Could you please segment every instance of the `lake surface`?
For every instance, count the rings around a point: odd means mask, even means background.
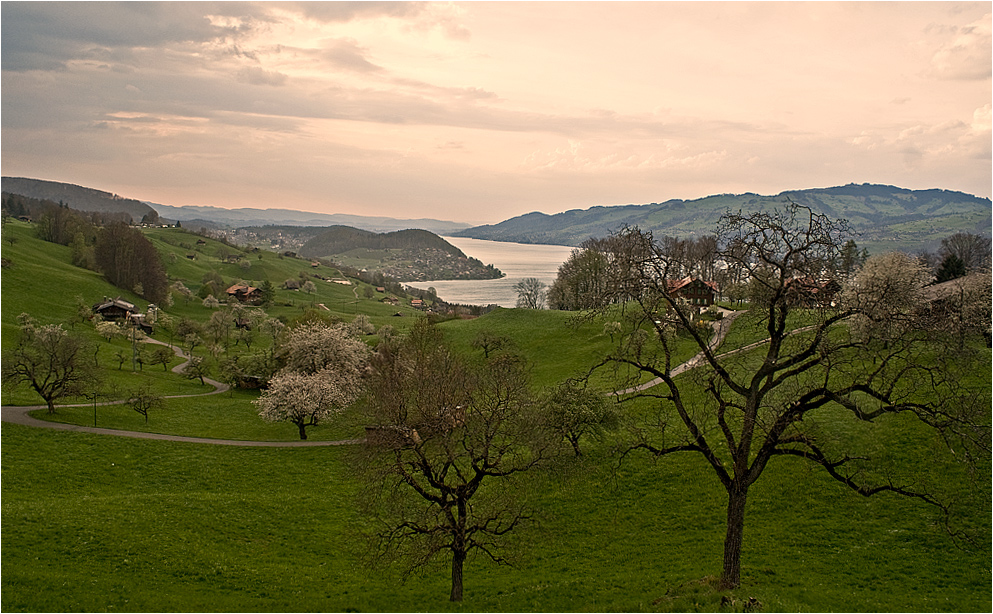
[[[458,304],[487,305],[494,304],[504,307],[515,307],[518,295],[512,287],[524,278],[534,277],[549,285],[555,280],[559,266],[567,260],[574,248],[569,246],[523,244],[454,237],[444,237],[448,242],[462,250],[467,256],[475,258],[486,264],[491,264],[506,274],[504,278],[492,280],[469,280],[408,282],[403,284],[421,289],[434,288],[440,298],[448,302]]]

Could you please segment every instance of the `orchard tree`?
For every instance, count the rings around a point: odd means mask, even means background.
[[[421,321],[405,339],[393,338],[380,344],[373,358],[368,400],[364,405],[368,437],[357,464],[369,483],[366,504],[380,528],[373,538],[384,561],[406,562],[408,574],[439,558],[451,564],[451,601],[462,601],[464,564],[473,555],[484,556],[499,564],[508,562],[504,548],[510,535],[533,516],[519,500],[526,472],[540,464],[548,453],[550,441],[529,387],[528,369],[519,358],[504,353],[482,364],[475,364],[449,350],[438,330]]]
[[[577,381],[569,380],[551,391],[544,403],[544,410],[549,428],[570,443],[576,456],[582,456],[580,440],[585,437],[600,441],[607,431],[616,429],[619,423],[619,415],[602,393],[595,392],[579,385]]]
[[[143,416],[146,424],[148,423],[148,415],[151,410],[164,407],[164,401],[162,396],[154,393],[148,384],[144,384],[128,393],[127,405],[134,411]]]
[[[284,365],[269,382],[269,387],[255,403],[261,416],[269,421],[287,421],[297,425],[301,439],[307,439],[306,427],[316,425],[350,405],[362,393],[362,376],[367,360],[368,346],[352,336],[350,328],[342,324],[330,325],[319,322],[309,322],[290,329],[278,352]]]
[[[753,326],[766,340],[748,351],[718,353],[693,321],[691,309],[667,290],[671,272],[684,270],[685,264],[673,261],[646,232],[628,228],[620,237],[630,247],[617,252],[619,258],[630,258],[626,292],[635,296],[625,304],[629,332],[601,365],[628,366],[632,385],[647,373],[659,384],[631,394],[655,400],[657,415],[628,451],[643,450],[657,458],[686,453],[698,456],[726,491],[726,530],[720,586],[725,589],[739,587],[747,503],[750,490],[769,465],[789,459],[804,461],[864,497],[888,492],[927,502],[947,514],[951,508],[937,493],[943,484],[916,481],[932,459],[922,458],[901,477],[886,472],[900,466],[899,461],[878,458],[887,452],[832,428],[846,420],[880,429],[900,415],[913,418],[925,430],[936,432],[959,454],[989,455],[989,387],[961,375],[975,370],[974,358],[942,347],[946,338],[919,315],[927,272],[910,268],[910,259],[882,262],[871,258],[836,297],[823,295],[848,226],[788,201],[782,210],[752,214],[728,213],[719,221],[718,262],[745,270],[752,283],[750,312],[734,321],[737,326]],[[680,376],[675,354],[680,339],[690,338],[702,356],[695,368]],[[665,329],[673,323],[683,332],[673,338]],[[988,353],[978,367],[989,370]],[[654,332],[649,343],[645,331]]]
[[[306,374],[290,371],[279,374],[271,379],[268,387],[254,403],[263,419],[273,422],[289,422],[297,425],[301,441],[307,439],[306,427],[317,425],[340,412],[354,401],[360,391],[356,382],[345,381],[335,376],[334,371],[326,370],[311,374]]]
[[[58,325],[37,326],[31,318],[22,313],[20,337],[14,349],[4,353],[2,364],[2,381],[6,384],[16,385],[25,382],[43,398],[47,406],[49,415],[55,413],[55,402],[63,398],[81,395],[92,382],[96,375],[89,347],[82,338],[71,334]]]
[[[191,380],[198,379],[202,386],[206,384],[205,379],[210,373],[210,365],[202,356],[191,356],[188,361],[181,370],[181,374],[186,378]]]
[[[163,366],[164,371],[168,371],[168,366],[176,354],[174,352],[169,346],[157,346],[150,352],[148,362],[153,365],[160,364]]]

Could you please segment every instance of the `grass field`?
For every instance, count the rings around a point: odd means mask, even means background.
[[[350,480],[344,449],[250,449],[117,438],[6,425],[3,430],[3,610],[16,611],[717,611],[722,597],[706,583],[719,570],[723,523],[722,492],[690,456],[655,466],[644,457],[633,457],[614,472],[614,459],[591,453],[586,461],[533,477],[540,525],[520,534],[518,566],[500,567],[475,559],[466,568],[466,601],[458,607],[447,602],[447,569],[431,569],[403,584],[389,570],[372,572],[362,566],[364,521],[352,502],[359,485]],[[990,608],[989,543],[973,551],[957,549],[939,529],[932,509],[898,498],[861,499],[798,465],[785,462],[756,486],[750,505],[742,588],[730,595],[741,603],[754,596],[767,611],[980,611]]]
[[[584,442],[584,458],[564,454],[552,467],[531,474],[523,490],[540,522],[514,533],[514,566],[498,566],[477,557],[466,564],[464,603],[449,603],[449,571],[444,565],[427,568],[404,583],[395,570],[366,567],[369,523],[355,503],[361,486],[352,473],[350,446],[310,448],[250,448],[149,440],[40,429],[5,423],[0,434],[2,510],[2,611],[743,611],[747,606],[765,611],[989,611],[991,607],[989,466],[973,477],[944,453],[942,443],[909,419],[893,419],[874,430],[824,413],[816,417],[841,437],[869,440],[892,467],[940,480],[941,489],[961,500],[955,525],[980,537],[974,545],[949,539],[936,508],[895,496],[859,497],[795,458],[773,463],[750,492],[740,590],[717,592],[714,579],[720,573],[726,496],[709,468],[693,455],[670,456],[658,463],[636,453],[619,460],[614,447],[628,436],[620,430],[602,443]],[[533,363],[534,384],[547,387],[584,372],[611,345],[600,324],[575,324],[569,314],[500,309],[477,319],[440,324],[455,347],[478,356],[470,344],[481,330],[505,336]],[[10,347],[16,314],[27,310],[43,321],[66,320],[73,311],[65,296],[120,293],[95,274],[67,265],[67,248],[36,242],[28,227],[9,224],[19,239],[2,247],[14,267],[4,270],[3,347]],[[98,407],[97,426],[214,438],[283,441],[298,439],[294,425],[263,423],[250,403],[257,393],[237,391],[204,397],[170,400],[148,420],[124,407]],[[147,380],[163,394],[201,393],[206,388],[154,366],[135,374],[108,361],[126,342],[106,343],[87,331],[100,346],[106,377],[127,383]],[[377,324],[407,325],[413,318],[393,318],[380,302],[357,299],[349,287],[326,284],[310,302],[343,303],[370,314]],[[295,276],[302,263],[266,254],[251,267],[273,280]],[[307,431],[312,440],[353,438],[363,427],[348,418]],[[185,248],[174,245],[181,258],[169,272],[195,285],[208,267],[229,265],[184,259]],[[762,332],[754,319],[742,317],[726,342],[728,349],[746,345]],[[280,290],[275,310],[288,316],[302,313],[300,294]],[[92,425],[93,407],[61,408],[55,420]],[[178,304],[170,313],[205,319],[211,312],[198,303]],[[4,403],[39,404],[28,391],[3,390]],[[653,407],[647,400],[620,406],[633,420],[651,413]],[[989,386],[989,351],[978,361]],[[609,390],[611,379],[605,372],[596,383]],[[679,356],[689,358],[694,350],[686,343]],[[160,245],[176,238],[161,230]]]

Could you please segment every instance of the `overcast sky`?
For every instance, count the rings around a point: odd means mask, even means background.
[[[339,213],[491,223],[534,210],[550,213],[599,205],[658,202],[727,192],[773,194],[786,190],[869,182],[915,189],[944,188],[991,197],[991,6],[990,2],[770,3],[653,2],[455,3],[90,3],[2,2],[2,174],[69,182],[168,205],[280,208]]]

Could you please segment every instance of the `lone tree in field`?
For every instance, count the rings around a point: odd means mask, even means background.
[[[549,428],[571,444],[576,457],[582,456],[580,441],[585,437],[600,441],[608,431],[616,429],[620,420],[614,406],[600,393],[581,387],[578,382],[568,380],[551,391],[544,403],[544,411]]]
[[[615,268],[630,274],[613,280],[610,290],[625,302],[627,333],[603,365],[627,366],[634,381],[648,373],[659,384],[632,394],[657,400],[658,416],[632,446],[658,458],[677,453],[696,454],[709,466],[728,494],[721,588],[739,587],[748,490],[772,462],[800,458],[863,496],[894,492],[950,510],[930,486],[910,477],[929,462],[925,458],[903,478],[884,472],[871,456],[884,453],[862,448],[869,444],[832,429],[844,419],[875,430],[901,414],[938,433],[958,453],[989,453],[989,388],[985,383],[969,388],[971,364],[954,364],[971,358],[942,347],[948,340],[921,311],[929,275],[909,257],[889,256],[869,260],[839,293],[828,276],[838,258],[846,226],[791,202],[774,213],[726,214],[720,221],[717,259],[729,270],[744,270],[751,285],[751,311],[735,321],[735,327],[752,326],[766,341],[718,354],[692,320],[694,308],[669,292],[671,272],[685,270],[647,232],[626,229],[614,254]],[[690,339],[702,355],[698,366],[679,378],[675,353],[680,339]],[[980,356],[981,368],[989,370],[989,353]],[[682,333],[674,336],[666,330],[674,325]]]
[[[26,383],[42,397],[47,405],[49,414],[55,413],[55,402],[65,397],[78,396],[85,392],[95,376],[91,349],[82,338],[72,335],[59,325],[37,326],[31,318],[22,313],[21,336],[16,347],[11,351],[4,353],[2,363],[2,381],[7,384]]]
[[[536,278],[531,277],[523,279],[512,287],[518,295],[516,306],[519,308],[536,309],[543,309],[545,305],[547,284]]]
[[[306,428],[320,423],[350,405],[362,392],[362,374],[367,360],[368,348],[364,343],[354,337],[347,326],[312,322],[291,329],[279,351],[285,366],[269,381],[269,388],[254,402],[261,416],[268,421],[286,421],[297,425],[301,440],[307,439]]]
[[[527,371],[520,359],[503,353],[487,363],[473,364],[445,347],[440,332],[426,324],[418,324],[406,339],[381,343],[373,359],[366,414],[368,439],[357,465],[368,474],[370,513],[379,520],[381,530],[375,535],[382,558],[406,561],[408,574],[439,558],[451,562],[451,601],[463,600],[463,566],[471,555],[483,555],[498,563],[508,562],[501,547],[512,532],[532,517],[518,499],[522,476],[542,461],[548,443],[529,388]]]

